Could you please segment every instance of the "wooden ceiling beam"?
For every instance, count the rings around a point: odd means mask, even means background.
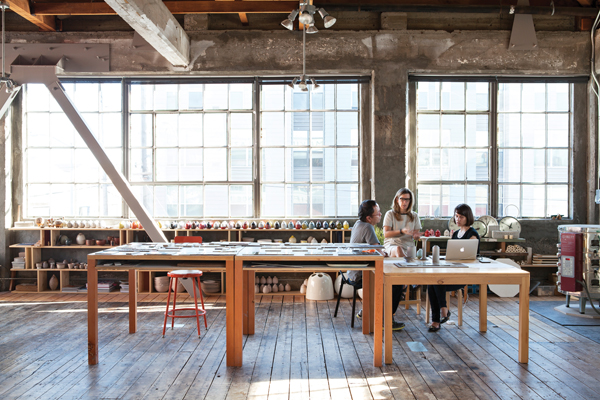
[[[41,31],[56,31],[56,18],[52,15],[44,15],[32,14],[29,4],[29,1],[25,0],[8,0],[5,2],[9,5],[9,9],[39,27]]]
[[[164,4],[172,14],[200,14],[209,13],[213,14],[226,13],[240,14],[255,13],[289,13],[294,9],[298,7],[298,1],[164,1]],[[48,15],[115,15],[116,13],[112,8],[105,3],[65,3],[36,3],[35,8],[35,12],[37,16]]]

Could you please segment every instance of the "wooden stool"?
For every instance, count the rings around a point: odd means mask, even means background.
[[[463,292],[465,298],[468,298],[468,285],[465,285],[465,287],[456,291],[457,300],[458,304],[458,325],[461,326],[463,325]],[[426,323],[429,324],[430,320],[430,309],[429,294],[427,290],[426,301]],[[449,310],[450,302],[450,292],[446,292],[446,302]]]
[[[163,328],[163,337],[165,337],[167,318],[172,318],[172,330],[174,327],[174,318],[196,318],[197,322],[198,334],[200,338],[200,322],[199,317],[203,316],[206,330],[207,326],[206,312],[204,306],[203,296],[200,284],[200,278],[202,275],[202,271],[196,270],[176,270],[168,273],[170,279],[169,284],[167,304]],[[192,278],[192,283],[194,287],[193,293],[195,306],[194,308],[190,307],[184,308],[176,308],[176,301],[178,280],[183,278]],[[188,311],[190,310],[195,311],[195,315],[175,315],[176,311]],[[195,287],[196,280],[202,307],[198,308],[197,296]],[[173,308],[169,311],[171,292],[173,285],[174,289]]]
[[[417,315],[420,315],[421,309],[421,300],[422,302],[421,295],[422,287],[421,285],[417,286],[416,291],[416,299],[412,300],[411,301],[409,296],[410,290],[410,285],[406,285],[405,298],[406,299],[401,301],[400,300],[399,305],[405,305],[405,310],[409,310],[411,305],[417,305]]]

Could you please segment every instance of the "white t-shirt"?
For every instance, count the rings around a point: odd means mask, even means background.
[[[410,221],[408,215],[401,215],[400,220],[396,220],[394,216],[393,210],[388,210],[385,215],[383,225],[385,229],[386,226],[395,231],[400,231],[405,228],[407,228],[412,231],[421,229],[421,224],[417,213],[411,211],[413,217],[413,221]],[[384,241],[384,245],[386,248],[393,246],[401,246],[403,249],[414,243],[413,235],[400,234],[400,236],[390,237],[386,237]]]

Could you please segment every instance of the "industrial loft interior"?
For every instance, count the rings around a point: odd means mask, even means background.
[[[600,399],[600,374],[592,363],[600,353],[600,112],[599,52],[600,3],[594,0],[303,0],[176,0],[0,0],[1,26],[0,125],[0,207],[5,212],[0,227],[0,399]]]

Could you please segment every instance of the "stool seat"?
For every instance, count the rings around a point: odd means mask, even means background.
[[[193,278],[202,276],[202,271],[196,270],[176,270],[168,272],[168,276],[172,278]]]

